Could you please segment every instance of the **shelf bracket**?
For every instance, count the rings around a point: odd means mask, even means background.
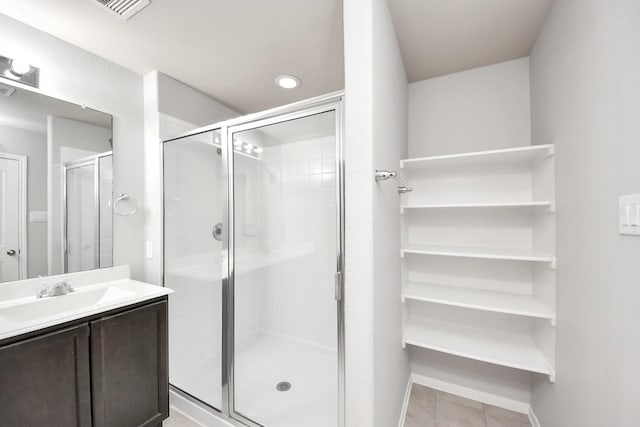
[[[555,369],[551,368],[551,371],[549,375],[549,380],[551,383],[555,383],[556,381],[556,376]]]
[[[553,328],[554,327],[557,325],[557,319],[555,315],[554,316],[550,318],[550,324]]]
[[[555,257],[554,257],[550,263],[550,267],[552,270],[556,270],[557,266],[557,261]]]
[[[556,203],[554,202],[550,204],[548,210],[549,213],[555,213],[556,211]]]
[[[548,151],[547,156],[551,156],[555,155],[555,146],[553,145],[549,147]]]

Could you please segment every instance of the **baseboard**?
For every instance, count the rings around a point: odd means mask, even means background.
[[[540,423],[537,417],[534,412],[532,407],[530,407],[528,413],[530,422],[533,427],[541,427]]]
[[[413,382],[411,376],[410,376],[408,380],[407,385],[405,392],[400,418],[399,422],[398,427],[404,427],[405,419],[410,397],[411,391],[411,387]]]
[[[493,394],[462,386],[413,373],[411,377],[412,382],[441,391],[453,394],[473,400],[524,414],[530,414],[530,405],[527,403],[507,398]]]
[[[233,425],[223,420],[214,414],[212,409],[206,408],[202,405],[193,401],[187,397],[183,395],[178,391],[171,389],[170,392],[170,405],[190,418],[194,420],[203,426],[212,427],[234,427]]]
[[[169,408],[169,421],[170,421],[178,414],[183,417],[188,419],[189,421],[193,423],[194,427],[196,425],[200,427],[204,427],[201,423],[197,421],[187,414],[172,404],[171,404]]]

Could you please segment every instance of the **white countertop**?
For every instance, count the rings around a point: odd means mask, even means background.
[[[94,315],[104,312],[168,295],[174,291],[170,289],[129,279],[129,266],[118,266],[113,268],[34,279],[0,284],[0,340]],[[36,298],[36,292],[41,283],[56,283],[64,280],[68,281],[75,290],[65,295],[42,298]]]

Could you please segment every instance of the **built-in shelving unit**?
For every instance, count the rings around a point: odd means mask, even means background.
[[[405,210],[432,209],[461,209],[465,208],[469,209],[478,208],[541,208],[554,209],[554,203],[550,201],[510,201],[508,202],[476,203],[449,203],[429,204],[401,205],[401,211],[403,214]]]
[[[406,159],[401,161],[401,167],[413,192],[404,195],[401,203],[403,280],[404,329],[403,344],[502,366],[548,375],[553,381],[555,360],[555,197],[553,145],[538,145],[486,151]]]
[[[554,371],[547,359],[538,348],[530,336],[523,335],[500,333],[495,331],[458,325],[450,323],[430,321],[412,320],[406,325],[403,342],[410,345],[503,366],[554,376]]]
[[[471,165],[475,166],[490,163],[503,163],[530,162],[539,160],[554,154],[554,145],[535,145],[530,146],[465,153],[448,155],[414,158],[401,160],[401,168],[409,170],[414,169],[442,168],[449,167],[458,167]]]
[[[554,312],[535,296],[462,287],[424,283],[408,282],[404,288],[402,296],[403,301],[408,300],[420,301],[479,310],[548,319],[554,322],[556,318]]]
[[[474,258],[517,261],[544,262],[555,263],[555,257],[529,249],[509,248],[497,248],[442,246],[438,245],[416,244],[409,244],[402,247],[401,252],[402,258],[406,253],[415,254],[469,258]]]

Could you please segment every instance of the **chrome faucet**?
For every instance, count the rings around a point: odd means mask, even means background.
[[[37,298],[41,298],[58,296],[67,294],[73,291],[73,289],[70,284],[66,281],[62,281],[55,284],[43,284],[38,290],[36,294]]]

